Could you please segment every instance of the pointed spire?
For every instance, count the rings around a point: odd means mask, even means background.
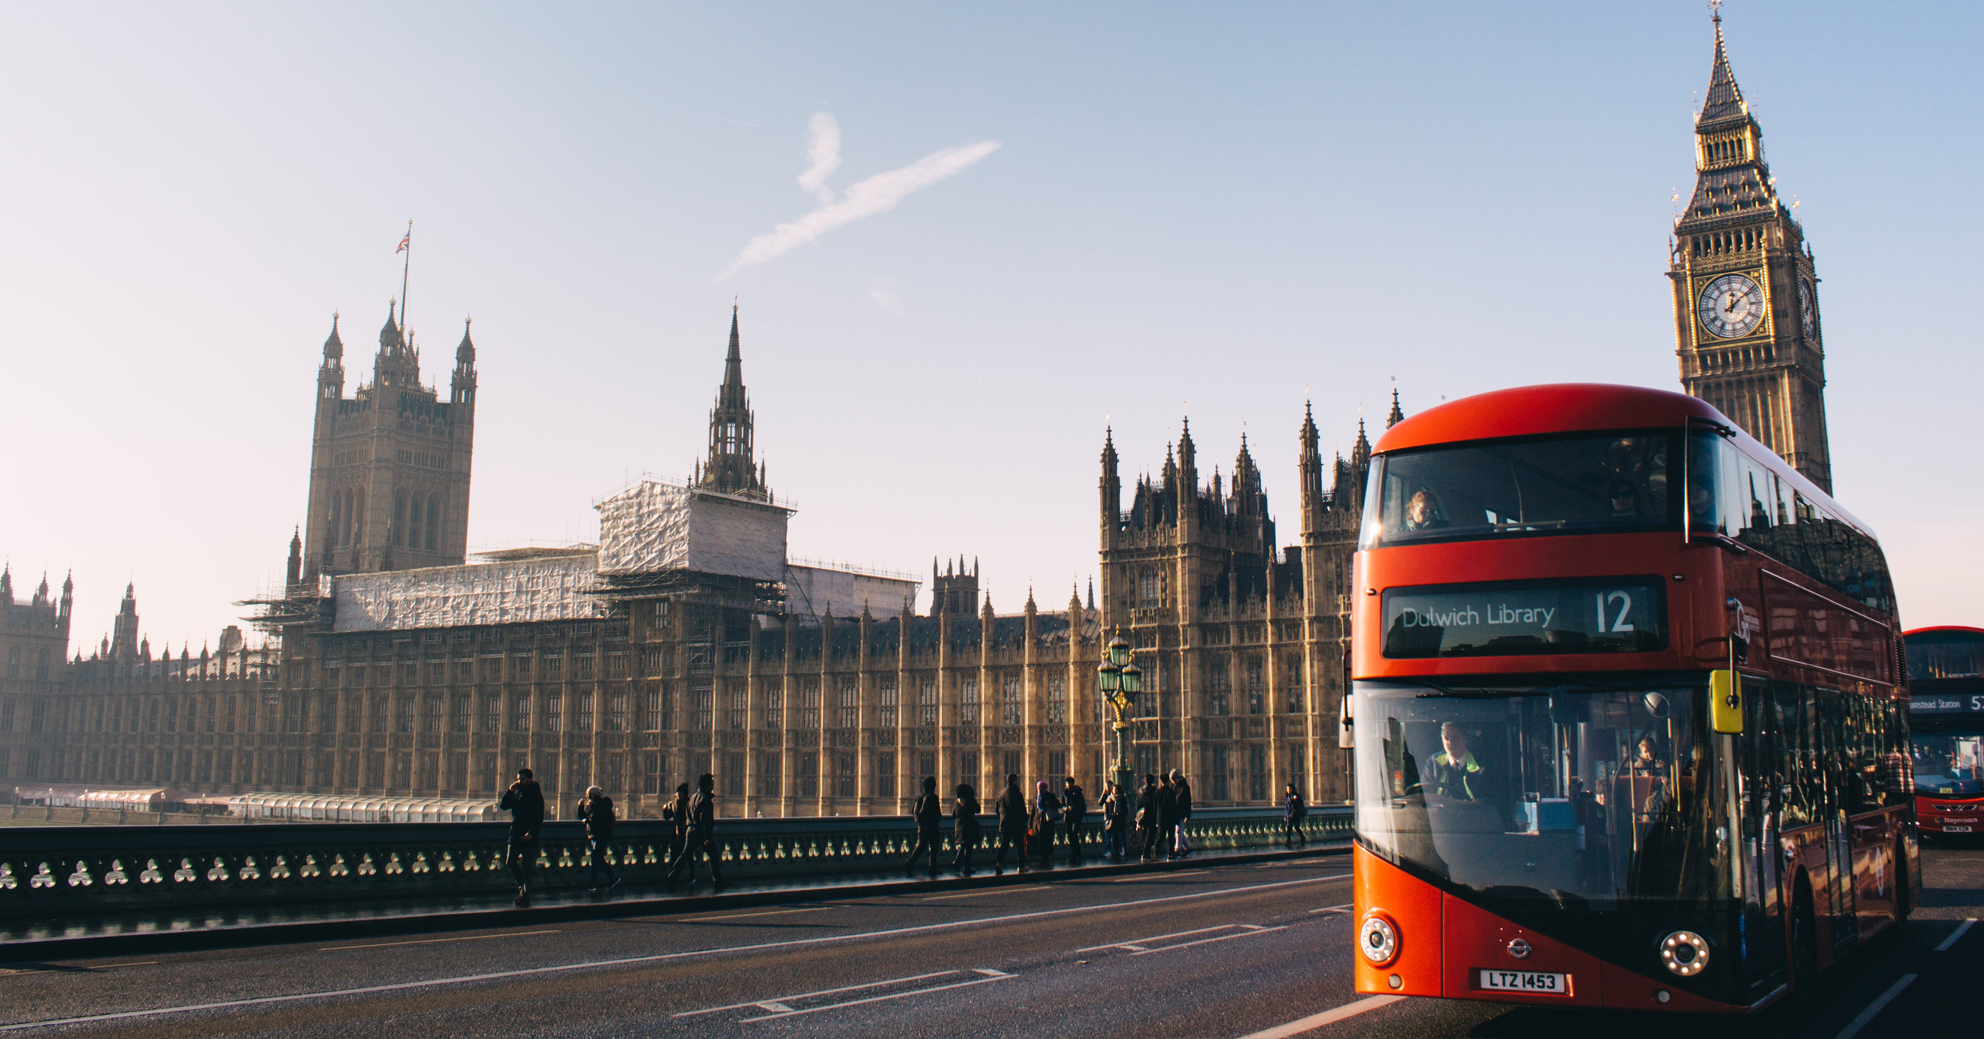
[[[1697,121],[1697,126],[1738,117],[1747,117],[1748,110],[1727,59],[1719,5],[1711,5],[1715,8],[1712,18],[1714,26],[1714,54],[1709,88]]]
[[[381,353],[396,348],[403,348],[405,344],[403,333],[396,316],[397,299],[389,300],[389,315],[380,332],[380,345]]]
[[[13,605],[13,586],[11,576],[10,562],[0,569],[0,605]]]
[[[464,328],[464,334],[458,346],[456,357],[459,367],[468,368],[473,366],[475,358],[475,351],[470,332],[473,318],[465,317]]]
[[[1093,576],[1091,574],[1088,584],[1087,609],[1094,610],[1096,607]]]
[[[1388,429],[1402,421],[1405,417],[1401,408],[1398,390],[1395,386],[1392,391],[1392,400],[1391,409],[1389,413],[1386,428]]]
[[[324,357],[327,362],[337,361],[341,359],[343,351],[343,345],[338,328],[339,313],[334,312],[333,319],[333,327],[324,344]]]

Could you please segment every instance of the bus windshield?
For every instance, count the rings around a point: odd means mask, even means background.
[[[1675,434],[1663,431],[1558,437],[1456,445],[1389,453],[1373,463],[1363,539],[1364,547],[1413,542],[1642,529],[1679,529],[1679,514],[1670,507],[1669,468]]]
[[[1984,796],[1984,736],[1974,732],[1918,731],[1912,737],[1915,791],[1919,794],[1945,798],[1960,798]]]
[[[1358,682],[1356,692],[1356,831],[1372,852],[1485,902],[1508,901],[1596,909],[1632,904],[1698,905],[1727,896],[1728,833],[1716,808],[1726,795],[1720,770],[1711,767],[1700,687],[1662,685],[1598,691],[1576,686],[1514,686],[1455,690],[1404,682]]]

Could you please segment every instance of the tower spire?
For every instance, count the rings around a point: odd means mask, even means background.
[[[754,460],[754,420],[742,374],[738,308],[734,302],[723,381],[711,412],[707,462],[703,464],[697,483],[703,489],[766,500],[770,497]]]

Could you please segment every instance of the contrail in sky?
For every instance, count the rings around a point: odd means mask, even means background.
[[[722,277],[754,264],[768,261],[814,240],[833,229],[895,207],[904,197],[961,173],[1002,146],[991,140],[939,150],[905,167],[869,177],[847,188],[838,201],[825,182],[840,166],[838,124],[829,113],[819,113],[811,119],[807,169],[798,179],[799,185],[824,203],[822,207],[792,222],[779,224],[771,232],[752,238]]]

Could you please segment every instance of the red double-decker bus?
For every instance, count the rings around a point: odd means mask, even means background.
[[[1923,838],[1952,841],[1974,841],[1984,837],[1984,628],[1943,626],[1912,630],[1904,634],[1910,691],[1910,716],[1917,818]]]
[[[1705,401],[1669,392],[1605,385],[1550,385],[1493,392],[1438,406],[1391,428],[1375,448],[1355,574],[1352,689],[1343,742],[1355,748],[1357,991],[1556,1005],[1742,1012],[1812,988],[1820,971],[1907,913],[1919,890],[1901,645],[1888,570],[1871,531]]]

